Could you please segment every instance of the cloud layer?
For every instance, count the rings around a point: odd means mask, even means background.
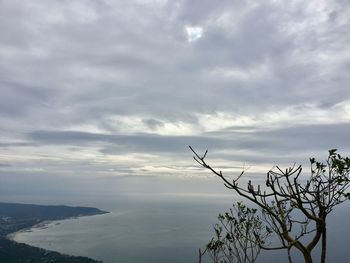
[[[145,175],[188,176],[200,174],[186,145],[192,145],[201,150],[210,149],[213,162],[224,167],[239,167],[246,161],[260,171],[277,163],[287,164],[306,161],[310,155],[325,157],[328,148],[339,148],[345,155],[349,153],[350,107],[349,75],[350,65],[350,32],[350,4],[346,1],[315,0],[311,1],[194,1],[139,0],[131,1],[92,0],[86,1],[28,1],[6,0],[0,2],[0,140],[0,173],[37,173],[65,176],[140,176]]]

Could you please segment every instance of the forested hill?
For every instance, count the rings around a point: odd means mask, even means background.
[[[32,226],[43,221],[50,220],[59,220],[74,217],[95,215],[108,213],[97,208],[87,207],[73,207],[57,205],[53,206],[40,205],[24,204],[0,203],[0,236],[3,236],[15,231]]]
[[[51,206],[45,205],[20,204],[11,203],[0,203],[0,216],[6,216],[14,218],[21,218],[21,219],[34,217],[43,220],[56,220],[64,218],[80,216],[84,216],[102,214],[107,213],[96,208],[90,207],[74,207],[59,205],[55,205]]]
[[[43,249],[36,248],[23,244],[19,244],[7,239],[6,236],[11,233],[34,226],[36,224],[49,220],[60,220],[73,217],[97,215],[109,213],[98,209],[90,207],[73,207],[57,205],[53,206],[24,204],[0,203],[0,263],[4,262],[9,263],[33,262],[40,263],[50,262],[85,263],[95,263],[97,261],[83,257],[76,257],[64,255],[55,252],[47,251]]]

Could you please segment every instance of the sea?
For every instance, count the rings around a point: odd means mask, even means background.
[[[215,198],[216,202],[206,197],[169,197],[159,196],[159,199],[146,197],[122,197],[116,198],[114,205],[110,203],[98,208],[111,212],[107,214],[55,221],[27,230],[16,233],[14,237],[15,241],[71,255],[85,256],[111,263],[121,262],[125,263],[166,262],[170,263],[174,262],[198,262],[198,249],[203,248],[213,235],[212,227],[217,221],[217,215],[231,205],[223,198]]]
[[[100,196],[80,197],[74,204],[92,206],[111,212],[107,214],[55,221],[24,231],[20,231],[13,236],[15,241],[71,255],[84,256],[110,263],[189,263],[198,262],[198,248],[203,249],[213,236],[213,225],[218,222],[217,216],[231,207],[234,202],[239,201],[238,197],[227,192],[197,193],[179,191],[175,193],[160,192],[156,193],[128,193]],[[350,212],[350,206],[345,206],[335,211],[336,216],[331,216],[328,226],[328,262],[347,263],[348,245],[350,241],[350,230],[348,223]],[[283,262],[288,262],[285,252],[279,251],[262,251],[256,263]],[[211,262],[207,259],[201,262]]]

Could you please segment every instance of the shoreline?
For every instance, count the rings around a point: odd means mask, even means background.
[[[5,238],[9,240],[18,243],[22,243],[15,240],[15,236],[18,234],[26,232],[32,232],[32,229],[36,229],[45,227],[56,221],[61,221],[59,220],[45,220],[43,221],[38,223],[32,226],[24,228],[14,232],[10,233],[5,236]],[[67,219],[63,219],[61,220],[65,220]]]
[[[56,251],[52,249],[33,245],[28,242],[24,242],[18,239],[18,236],[24,233],[27,233],[42,229],[46,229],[56,225],[60,225],[63,221],[68,220],[78,219],[80,218],[94,216],[110,214],[111,212],[100,210],[96,208],[94,212],[89,211],[84,214],[84,211],[80,213],[79,212],[74,215],[67,215],[67,218],[63,215],[59,216],[56,218],[51,215],[49,216],[42,216],[37,214],[34,220],[30,219],[27,224],[22,224],[23,220],[18,221],[20,225],[12,227],[15,231],[11,232],[6,231],[0,235],[0,254],[5,252],[5,258],[12,262],[16,262],[18,256],[25,260],[27,259],[36,260],[36,255],[41,258],[44,257],[51,260],[53,259],[64,260],[68,262],[81,262],[102,263],[103,261],[79,255],[74,255]],[[3,213],[5,225],[1,225],[2,229],[6,229],[6,218],[11,218],[12,216],[5,213]],[[6,203],[2,206],[12,206],[18,209],[18,206],[23,206],[23,204],[12,204]],[[46,207],[35,205],[28,205],[35,208],[46,209]],[[60,206],[59,209],[67,209],[67,206]],[[87,207],[77,207],[77,209],[82,209]],[[45,217],[52,217],[49,219],[45,219]],[[17,251],[21,251],[19,255]],[[25,203],[24,206],[28,206]],[[18,216],[13,218],[19,218]],[[25,221],[27,216],[25,216]],[[15,221],[19,219],[14,219]],[[19,228],[21,226],[24,228]]]
[[[5,236],[5,239],[9,240],[17,244],[24,244],[31,247],[41,249],[52,252],[56,252],[62,255],[66,255],[74,257],[83,257],[85,256],[67,254],[53,250],[47,249],[42,247],[34,246],[28,243],[22,242],[16,240],[16,235],[27,232],[32,232],[36,230],[34,229],[46,229],[52,224],[60,224],[61,221],[63,221],[82,218],[83,217],[100,216],[108,214],[112,213],[111,212],[103,211],[104,213],[92,215],[86,215],[76,216],[65,218],[54,220],[45,220],[31,226],[20,229],[17,231],[10,233]],[[100,262],[98,259],[90,258],[91,259]]]
[[[15,238],[17,234],[19,234],[27,232],[33,232],[33,230],[38,229],[45,229],[50,225],[54,223],[55,223],[56,226],[57,222],[59,225],[61,221],[76,219],[83,218],[83,217],[100,216],[108,214],[111,214],[111,212],[103,211],[104,212],[103,214],[87,215],[76,216],[65,218],[54,220],[44,220],[35,224],[31,226],[20,229],[17,231],[10,233],[5,236],[5,238],[16,243],[25,244],[34,247],[36,247],[29,244],[21,242],[16,241]],[[43,249],[45,248],[37,247]]]

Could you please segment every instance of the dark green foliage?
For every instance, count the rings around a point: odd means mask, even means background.
[[[22,204],[4,203],[0,203],[0,215],[9,217],[13,218],[22,219],[31,217],[35,218],[39,218],[42,220],[57,220],[63,218],[76,217],[82,215],[88,216],[89,215],[103,214],[108,212],[98,210],[100,209],[89,207],[73,207],[58,205],[49,205],[51,206],[43,205]]]
[[[20,244],[0,237],[0,263],[62,263],[98,263],[98,261],[94,260],[84,257],[76,257],[65,255],[59,253],[38,248],[29,246],[25,244]]]
[[[260,253],[260,245],[265,243],[265,240],[271,232],[271,231],[268,227],[264,225],[257,213],[257,209],[246,207],[242,202],[238,202],[233,208],[223,214],[219,214],[218,218],[219,223],[214,226],[215,237],[206,245],[206,250],[199,256],[203,257],[206,253],[215,263],[222,262],[236,262],[247,263],[254,262]]]

